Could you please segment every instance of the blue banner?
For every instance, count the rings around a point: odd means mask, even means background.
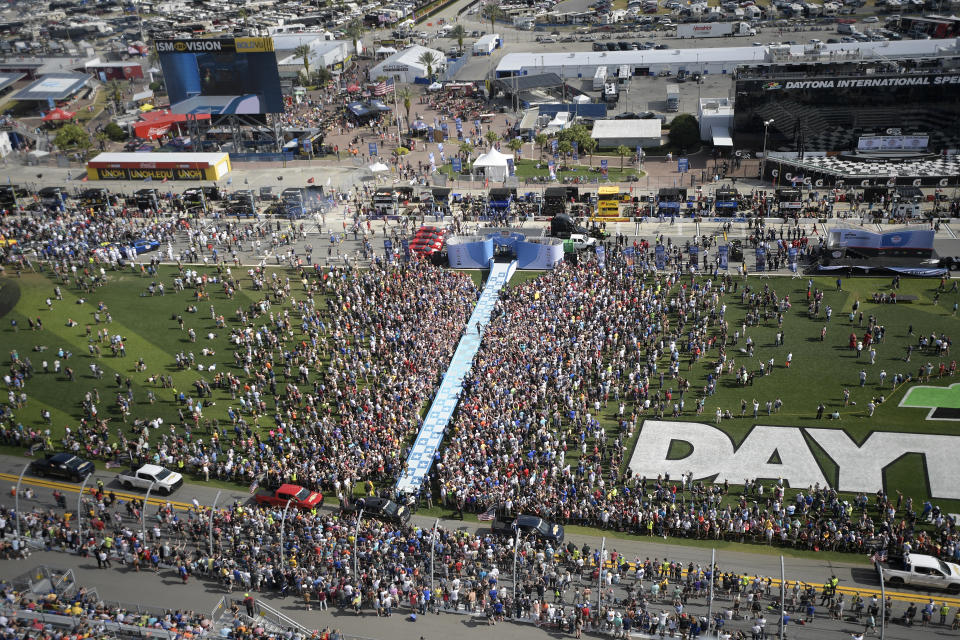
[[[378,148],[377,143],[373,142],[372,142],[368,144],[368,150],[370,157],[374,157],[378,155]]]
[[[724,270],[728,269],[729,246],[725,244],[723,245],[718,245],[719,268]]]
[[[758,246],[755,251],[756,259],[756,269],[759,273],[766,270],[765,255],[765,250],[763,246]]]
[[[790,271],[795,273],[797,270],[797,265],[798,251],[796,247],[788,247],[788,262]]]
[[[393,250],[392,241],[389,239],[385,239],[383,243],[384,245],[385,255],[387,262],[392,262],[393,256]]]
[[[689,162],[688,158],[678,158],[678,169],[677,169],[679,173],[685,173],[689,171]]]
[[[605,247],[599,243],[595,248],[598,264],[601,269],[605,267]]]
[[[455,126],[457,131],[462,131],[462,122],[460,118],[457,118],[455,122]]]
[[[690,263],[693,268],[698,268],[699,246],[695,244],[691,244],[689,248]]]
[[[409,240],[406,238],[401,238],[401,246],[403,250],[404,259],[408,263],[411,257],[411,253],[409,245]]]
[[[555,137],[551,142],[551,147],[553,152],[556,153],[558,149],[558,141]]]
[[[628,271],[632,270],[635,262],[635,250],[632,246],[628,246],[624,251],[625,259]]]
[[[658,244],[655,248],[655,265],[657,270],[661,270],[665,268],[666,262],[665,248],[663,244]]]
[[[515,166],[513,158],[507,158],[508,175],[511,177],[515,176]]]
[[[462,169],[462,162],[460,158],[454,158],[451,160],[451,164],[453,171],[459,173]]]

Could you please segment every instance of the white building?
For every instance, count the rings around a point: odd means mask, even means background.
[[[733,129],[734,103],[726,98],[703,98],[699,101],[698,114],[698,119],[700,127],[700,136],[701,140],[709,142],[716,146],[733,146],[731,133]]]
[[[500,34],[496,33],[490,33],[492,34],[487,34],[478,39],[472,46],[473,55],[489,55],[499,46]]]
[[[426,52],[432,54],[435,61],[431,66],[434,75],[446,68],[446,59],[443,52],[418,45],[413,45],[401,51],[394,54],[372,67],[369,72],[369,79],[373,80],[382,76],[393,79],[398,82],[413,83],[418,78],[427,78],[427,65],[420,61]]]
[[[326,40],[321,33],[308,34],[304,33],[273,35],[278,67],[281,78],[295,78],[304,68],[303,57],[295,53],[296,48],[304,44],[311,49],[308,57],[310,69],[314,71],[322,67],[327,69],[336,74],[342,71],[351,58],[351,42],[343,40]]]
[[[933,39],[878,42],[834,43],[815,45],[748,46],[601,52],[588,51],[535,53],[531,52],[510,53],[503,56],[496,68],[496,77],[501,78],[516,75],[528,75],[554,73],[565,79],[577,78],[592,79],[598,67],[616,68],[627,64],[634,76],[655,75],[664,69],[674,73],[682,70],[707,74],[732,74],[738,66],[782,62],[830,62],[846,59],[859,59],[868,60],[955,54],[958,49],[956,40]]]
[[[655,119],[610,120],[595,120],[591,137],[597,140],[598,149],[610,149],[623,145],[634,151],[638,145],[643,148],[661,146],[661,120]]]

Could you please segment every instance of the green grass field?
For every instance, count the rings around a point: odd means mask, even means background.
[[[64,299],[47,308],[46,299],[54,297],[55,280],[47,274],[29,273],[0,277],[0,331],[5,347],[5,368],[14,356],[31,359],[35,372],[24,389],[29,399],[11,421],[28,429],[50,429],[55,442],[65,427],[78,425],[85,393],[96,388],[102,397],[101,409],[110,420],[111,439],[117,440],[117,429],[127,429],[113,399],[129,377],[135,400],[131,419],[163,417],[166,425],[180,424],[173,389],[163,389],[150,378],[162,374],[172,376],[176,390],[191,391],[194,380],[215,375],[210,369],[235,372],[228,330],[216,329],[209,306],[233,324],[237,307],[246,308],[262,296],[248,290],[250,278],[244,277],[233,301],[212,286],[210,299],[197,303],[197,313],[188,312],[192,291],[173,292],[170,283],[175,269],[167,268],[161,272],[168,287],[165,297],[145,295],[152,278],[128,271],[108,272],[109,283],[86,296],[72,286],[61,285]],[[725,380],[708,400],[703,416],[694,415],[694,391],[688,398],[683,419],[709,423],[717,406],[740,415],[740,399],[765,401],[781,397],[784,409],[774,415],[723,421],[720,426],[738,445],[755,424],[844,429],[858,444],[873,431],[954,434],[955,422],[927,420],[931,392],[935,401],[939,389],[917,389],[910,399],[915,408],[898,406],[912,383],[892,391],[889,381],[894,373],[917,374],[917,368],[929,361],[936,367],[940,360],[915,350],[910,363],[903,362],[907,344],[916,344],[918,336],[935,332],[951,335],[958,322],[951,312],[957,294],[942,294],[938,304],[932,304],[938,280],[905,280],[899,293],[919,296],[912,304],[874,305],[871,294],[889,289],[889,278],[844,279],[842,291],[836,291],[833,278],[815,278],[815,286],[825,290],[824,304],[833,307],[832,321],[807,317],[806,279],[773,278],[765,280],[749,279],[749,287],[771,286],[781,296],[789,294],[793,307],[784,320],[785,346],[775,347],[776,320],[747,329],[757,348],[754,359],[732,348],[730,354],[753,370],[773,356],[777,365],[774,375],[756,378],[753,386],[744,388]],[[847,347],[850,331],[863,335],[856,317],[852,325],[847,314],[857,299],[865,319],[873,313],[888,330],[885,342],[877,346],[877,363],[871,366],[865,354],[860,359]],[[886,469],[887,488],[924,500],[928,491],[920,455],[907,455]],[[99,358],[89,353],[98,329],[105,327],[126,340],[127,357],[113,357],[104,342]],[[204,418],[225,420],[230,401],[227,391],[214,390],[214,406],[205,410]],[[739,328],[746,311],[736,293],[726,297],[731,333]],[[684,360],[681,370],[695,390],[704,385],[711,356],[687,371]],[[60,358],[62,367],[70,366],[77,374],[74,383],[52,370],[59,348],[71,352],[70,358]],[[174,354],[192,352],[205,371],[177,369]],[[815,420],[817,403],[840,411],[841,421]],[[837,477],[836,466],[823,452],[812,447],[828,479]],[[866,416],[865,404],[882,393],[886,399],[872,418]],[[197,334],[197,343],[192,343],[176,321],[178,313]],[[601,417],[612,430],[617,406],[612,401]],[[922,386],[945,387],[958,379],[934,377]],[[101,381],[94,378],[89,367],[95,362],[106,371]],[[960,503],[936,500],[948,512],[960,512]],[[842,389],[848,388],[856,405],[843,407]],[[43,330],[29,331],[28,319],[41,318]],[[888,372],[886,388],[877,388],[881,368]],[[860,387],[857,374],[862,368],[868,372],[867,385]],[[788,351],[793,353],[793,366],[787,370],[781,366]],[[513,286],[538,274],[519,273]],[[94,316],[101,302],[105,307],[98,326]],[[144,359],[146,371],[134,370],[139,357]],[[43,409],[51,413],[50,425],[40,417]],[[270,321],[266,314],[253,321],[258,325]],[[484,274],[475,272],[471,274],[479,286]],[[820,330],[827,325],[826,341],[820,342]],[[199,267],[199,272],[216,273],[214,267]],[[274,304],[274,314],[288,306]],[[201,356],[204,347],[216,355]],[[681,458],[682,448],[671,453]],[[45,360],[52,372],[44,373]],[[150,405],[149,392],[157,399]],[[299,285],[293,284],[294,299]],[[107,312],[113,321],[106,325]]]

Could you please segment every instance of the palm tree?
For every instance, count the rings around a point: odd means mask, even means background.
[[[492,130],[487,132],[484,136],[492,147],[500,138],[499,134]]]
[[[516,137],[510,140],[507,145],[514,153],[520,154],[522,150],[523,144],[522,138]]]
[[[433,65],[438,64],[438,59],[435,53],[431,51],[424,51],[417,60],[417,62],[425,66],[427,73],[427,79],[432,81],[433,73]]]
[[[506,14],[497,2],[491,1],[485,5],[482,13],[486,18],[490,20],[491,26],[491,33],[495,32],[496,28],[496,20],[503,18]]]
[[[460,142],[458,150],[460,155],[464,156],[464,160],[470,161],[470,157],[474,150],[474,146],[470,143],[466,142]]]
[[[615,150],[616,154],[620,157],[621,161],[620,169],[623,170],[624,157],[631,154],[631,150],[624,145],[619,145]]]
[[[294,49],[294,56],[301,58],[303,63],[305,77],[308,83],[310,78],[310,63],[309,58],[311,49],[307,44],[302,44]]]
[[[572,144],[569,140],[563,139],[558,144],[558,151],[565,160],[569,153],[572,153]]]
[[[410,89],[406,87],[398,90],[396,95],[400,100],[405,110],[408,130],[410,130],[411,124],[410,118],[411,100],[412,95]]]
[[[345,34],[353,41],[358,54],[358,56],[361,52],[362,46],[362,38],[364,31],[364,26],[362,20],[354,19],[344,29]]]
[[[461,56],[463,53],[463,43],[466,31],[462,24],[456,24],[450,33],[450,37],[455,38],[458,44],[458,49]]]
[[[122,83],[118,80],[111,80],[106,83],[105,89],[107,98],[113,102],[117,114],[121,113],[123,106],[123,98],[124,88]]]
[[[332,79],[332,74],[328,68],[324,67],[319,67],[314,73],[314,81],[315,85],[321,87],[326,86],[328,82]]]
[[[535,143],[539,146],[540,150],[540,159],[542,160],[543,155],[545,147],[549,139],[547,135],[542,133],[537,133],[534,138]]]
[[[590,164],[592,167],[592,156],[597,147],[597,140],[591,137],[584,140],[579,144],[581,149],[590,156]]]

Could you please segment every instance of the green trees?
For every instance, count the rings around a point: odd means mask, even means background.
[[[302,44],[294,49],[294,55],[302,59],[304,70],[304,75],[308,84],[310,79],[310,62],[309,58],[311,49],[308,45]]]
[[[127,138],[127,134],[124,129],[114,122],[111,122],[103,128],[103,133],[111,140],[117,142],[123,141]]]
[[[411,126],[410,117],[411,102],[412,94],[409,88],[405,87],[404,88],[397,90],[397,97],[401,102],[405,110],[407,129],[409,130]]]
[[[623,170],[624,160],[626,156],[631,154],[631,150],[624,145],[619,145],[615,150],[616,154],[621,158],[620,167],[621,171]]]
[[[546,134],[539,133],[535,135],[534,140],[538,146],[540,150],[540,159],[542,159],[544,152],[545,147],[549,139]]]
[[[695,117],[689,114],[680,114],[671,121],[669,131],[669,139],[672,144],[678,147],[684,147],[689,148],[697,145],[700,139],[699,127]]]
[[[432,80],[434,65],[438,63],[438,58],[432,51],[424,51],[416,61],[418,62],[426,67],[427,75],[428,80]]]
[[[450,33],[450,37],[456,39],[458,45],[458,49],[461,56],[464,50],[463,43],[466,32],[465,28],[460,24],[456,24]]]
[[[489,2],[483,7],[482,14],[486,19],[490,20],[492,34],[496,31],[496,21],[505,17],[505,13],[498,3],[494,2]]]
[[[61,126],[54,137],[54,143],[61,151],[78,150],[87,151],[92,145],[91,137],[85,129],[79,125],[72,123],[68,123]]]

